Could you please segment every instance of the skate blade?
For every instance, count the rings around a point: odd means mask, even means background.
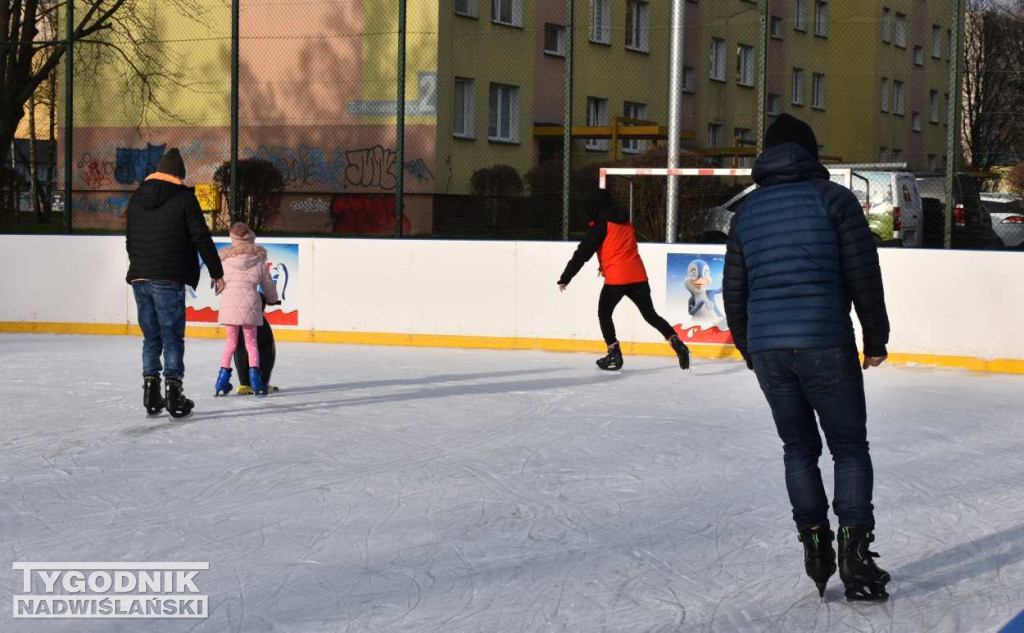
[[[180,415],[170,414],[171,418],[172,418],[177,421],[178,420],[183,420],[189,418],[193,415],[194,411],[188,411],[190,412]]]
[[[825,583],[816,583],[817,588],[821,602],[824,603],[825,601],[825,595],[827,584]]]

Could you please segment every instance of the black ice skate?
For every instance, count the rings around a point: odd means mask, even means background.
[[[194,402],[184,396],[181,381],[177,380],[167,379],[165,389],[166,407],[170,415],[174,418],[183,418],[187,417],[191,414],[194,407]]]
[[[800,531],[799,538],[804,547],[804,561],[806,574],[815,582],[820,596],[823,601],[828,580],[836,571],[836,555],[832,545],[834,534],[827,525],[817,526]]]
[[[690,369],[690,353],[688,347],[679,339],[678,335],[672,335],[669,339],[669,343],[677,355],[681,369],[686,370]]]
[[[622,368],[624,362],[619,343],[616,342],[608,346],[608,354],[596,361],[597,366],[602,370],[611,371],[616,371]]]
[[[155,416],[160,414],[165,407],[165,401],[161,393],[161,380],[159,376],[144,376],[144,398],[143,403],[149,417]]]
[[[871,529],[863,526],[841,526],[839,533],[838,543],[839,549],[839,571],[841,579],[845,586],[847,601],[868,601],[881,602],[887,600],[889,596],[885,588],[890,579],[890,574],[876,565],[873,559],[880,555],[868,550],[869,544],[875,540]]]

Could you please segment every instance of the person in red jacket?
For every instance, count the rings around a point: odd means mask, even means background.
[[[603,336],[608,348],[608,354],[597,361],[598,368],[615,372],[623,366],[623,357],[616,334],[612,315],[619,302],[626,296],[636,305],[646,322],[659,331],[670,344],[677,356],[682,369],[689,369],[690,359],[688,348],[679,338],[672,326],[656,312],[651,296],[651,291],[644,265],[639,253],[635,233],[627,211],[620,206],[606,190],[598,190],[587,202],[586,210],[590,219],[590,227],[558,281],[559,288],[563,292],[574,277],[596,252],[600,265],[600,272],[606,281],[598,302],[598,317]]]

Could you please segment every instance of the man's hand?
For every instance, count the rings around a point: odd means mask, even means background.
[[[558,285],[560,292],[565,292],[567,287],[567,284],[558,284]]]
[[[865,356],[863,364],[863,369],[866,370],[873,367],[878,367],[884,363],[888,356],[873,357]]]
[[[226,283],[223,278],[219,278],[211,281],[211,288],[215,290],[215,295],[219,295],[223,292],[226,287]]]

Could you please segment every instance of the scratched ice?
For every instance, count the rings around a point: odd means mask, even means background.
[[[211,398],[219,341],[188,341],[186,388],[197,402],[198,414],[184,422],[142,417],[138,339],[0,335],[0,594],[0,630],[6,632],[221,631],[430,631],[453,632],[561,631],[994,632],[1024,606],[1024,378],[934,370],[885,368],[868,374],[881,563],[893,573],[892,602],[880,607],[845,603],[834,579],[823,605],[801,569],[801,552],[789,520],[778,440],[753,377],[738,363],[703,361],[687,376],[665,358],[629,358],[621,375],[599,374],[589,355],[281,344],[274,381],[284,390],[268,399]],[[22,588],[11,561],[209,561],[212,568],[195,579],[212,607],[208,620],[14,620],[10,596]]]

